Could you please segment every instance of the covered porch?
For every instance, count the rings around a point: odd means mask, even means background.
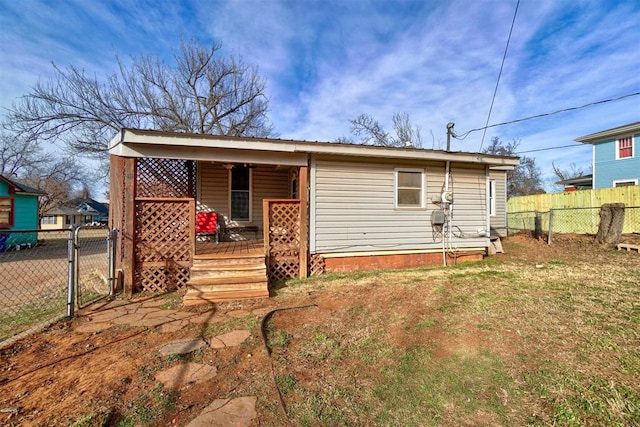
[[[281,155],[238,149],[203,147],[178,154],[174,145],[156,145],[146,142],[142,145],[131,144],[120,154],[111,156],[111,206],[110,225],[120,230],[116,262],[121,274],[123,289],[128,294],[141,291],[164,292],[177,289],[187,289],[186,303],[246,298],[269,297],[268,283],[290,277],[307,277],[307,219],[308,169],[306,157]],[[222,228],[216,240],[210,236],[202,238],[196,234],[196,219],[198,212],[215,212]]]

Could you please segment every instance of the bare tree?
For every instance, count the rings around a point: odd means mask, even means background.
[[[233,57],[221,57],[221,44],[204,47],[193,41],[181,43],[181,48],[173,57],[174,63],[168,64],[151,56],[132,58],[129,65],[117,57],[118,69],[103,81],[73,66],[63,69],[54,64],[56,77],[49,81],[37,83],[33,90],[13,105],[8,117],[13,129],[28,140],[63,140],[78,152],[103,157],[109,141],[120,128],[148,128],[167,131],[228,135],[269,136],[273,130],[267,119],[268,103],[265,94],[265,84],[254,68]]]
[[[556,176],[560,181],[574,178],[578,178],[587,175],[584,169],[579,167],[574,163],[570,164],[567,169],[562,169],[558,166],[552,160],[552,167],[553,171]]]
[[[37,141],[24,139],[3,130],[0,133],[0,174],[9,177],[16,177],[31,167],[37,166],[45,162],[45,157],[42,152]]]
[[[394,147],[404,147],[409,146],[418,147],[422,147],[422,140],[420,128],[412,124],[408,113],[400,113],[398,112],[393,115],[392,121],[395,135],[393,135],[384,130],[380,123],[371,116],[367,114],[362,114],[353,120],[349,120],[351,124],[351,133],[360,138],[362,144],[367,144]],[[349,139],[343,136],[341,139],[346,141]]]
[[[524,156],[520,156],[520,163],[514,170],[507,172],[507,197],[545,193],[542,184],[541,171],[537,166],[534,158]],[[488,154],[492,154],[506,156],[516,156],[520,141],[515,139],[509,142],[503,142],[497,137],[493,137],[491,142],[482,152]]]
[[[74,157],[66,158],[34,166],[29,167],[25,175],[21,177],[21,182],[45,192],[47,194],[40,197],[38,211],[40,218],[49,210],[59,207],[69,200],[75,188],[87,188],[88,175],[83,168]]]

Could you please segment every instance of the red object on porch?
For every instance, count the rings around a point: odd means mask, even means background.
[[[197,212],[196,225],[196,235],[214,235],[215,233],[217,243],[218,239],[218,217],[216,212]]]

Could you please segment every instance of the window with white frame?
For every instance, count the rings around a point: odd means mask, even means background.
[[[9,197],[0,197],[0,226],[6,227],[10,227],[14,225],[14,202],[13,198]]]
[[[488,203],[489,215],[491,216],[495,216],[496,214],[496,184],[495,180],[489,180],[488,185]]]
[[[629,136],[627,137],[618,139],[617,142],[616,159],[622,159],[634,157],[633,136]]]
[[[44,225],[53,225],[57,223],[57,219],[56,216],[43,216],[41,222]]]
[[[637,179],[634,179],[630,180],[621,180],[613,181],[613,185],[614,187],[618,187],[633,186],[638,185],[638,181]]]
[[[231,207],[230,211],[232,220],[246,221],[250,221],[250,204],[251,197],[250,193],[251,189],[251,171],[250,167],[237,165],[230,170],[231,176],[230,203]]]
[[[396,208],[424,208],[424,185],[425,181],[424,176],[424,170],[418,169],[395,169],[395,204]]]

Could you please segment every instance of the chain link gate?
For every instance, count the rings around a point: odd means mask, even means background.
[[[113,293],[113,266],[114,232],[105,226],[97,226],[83,225],[73,229],[72,254],[70,261],[73,265],[73,275],[72,280],[75,297],[75,307],[82,308]]]

